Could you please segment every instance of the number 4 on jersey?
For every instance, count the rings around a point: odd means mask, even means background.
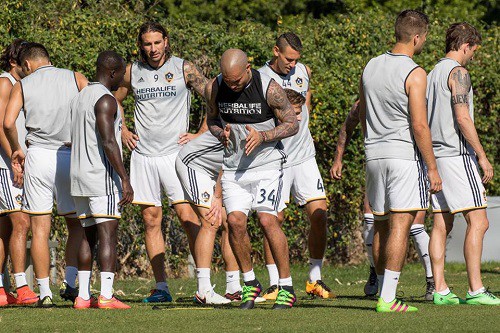
[[[323,193],[324,191],[324,187],[322,182],[321,179],[318,179],[317,184],[317,189],[322,191]]]

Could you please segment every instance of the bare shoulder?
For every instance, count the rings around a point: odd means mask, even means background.
[[[421,88],[425,89],[427,85],[427,74],[425,70],[421,67],[417,67],[411,71],[407,77],[405,87],[407,94],[409,94],[411,90],[416,88],[417,89]]]
[[[109,113],[107,112],[113,113],[113,114],[117,112],[117,102],[115,98],[111,95],[107,94],[105,94],[96,102],[95,107],[95,112],[102,112]]]
[[[13,86],[11,82],[8,78],[5,77],[1,77],[0,80],[0,90],[2,93],[2,94],[6,92],[9,93],[12,89]],[[17,85],[17,82],[16,83]]]
[[[266,97],[268,104],[272,107],[280,107],[280,108],[284,106],[288,100],[286,96],[286,94],[282,87],[273,79],[272,78],[269,85],[267,90]]]
[[[469,73],[467,69],[463,67],[459,66],[460,67],[456,67],[450,72],[449,79],[449,86],[458,90],[462,91],[467,92],[470,90],[471,86],[471,81]]]
[[[86,77],[82,73],[78,72],[75,72],[75,78],[80,92],[84,87],[86,87],[88,85],[88,81]]]

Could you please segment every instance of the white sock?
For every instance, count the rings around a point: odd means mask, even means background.
[[[235,271],[226,271],[226,293],[234,294],[233,293],[243,290],[240,284],[239,270]]]
[[[159,290],[165,291],[169,292],[169,290],[167,282],[157,282],[156,285],[156,289]]]
[[[364,214],[363,232],[362,233],[364,241],[366,253],[370,263],[370,266],[373,267],[375,266],[373,258],[373,252],[372,248],[374,233],[374,215],[372,214]]]
[[[250,270],[250,271],[242,273],[243,279],[244,282],[248,282],[252,281],[256,279],[253,269]]]
[[[291,275],[290,277],[284,278],[280,278],[278,284],[280,286],[292,286],[292,280]]]
[[[79,288],[79,292],[78,296],[85,300],[91,299],[90,298],[90,289],[91,271],[78,271]]]
[[[321,271],[323,260],[324,259],[317,259],[309,258],[309,280],[310,282],[314,282],[318,280],[321,280]]]
[[[378,288],[379,289],[378,291],[380,295],[380,291],[381,292],[384,280],[384,275],[377,275],[378,284]]]
[[[484,292],[486,291],[484,290],[486,290],[484,286],[479,289],[475,291],[470,291],[467,293],[471,296],[475,296]]]
[[[26,275],[25,272],[20,272],[22,273],[15,273],[14,276],[15,280],[16,288],[19,288],[27,285]]]
[[[429,254],[429,242],[430,238],[425,229],[424,225],[420,224],[415,224],[411,226],[410,235],[413,240],[418,253],[422,264],[424,267],[426,273],[426,277],[430,278],[433,276],[430,257]]]
[[[279,279],[279,273],[276,264],[269,264],[271,265],[266,265],[267,270],[268,270],[270,281],[270,286],[274,285],[278,285]]]
[[[210,279],[210,268],[196,268],[196,272],[198,284],[198,292],[200,295],[204,295],[207,291],[211,291],[212,287]]]
[[[380,294],[380,298],[381,296],[385,302],[390,302],[394,300],[396,296],[396,292],[399,279],[401,272],[397,272],[386,269],[385,268],[383,286]]]
[[[113,289],[114,275],[116,274],[109,272],[102,272],[100,273],[101,281],[101,291],[100,295],[107,299],[111,299],[113,296]]]
[[[4,287],[3,283],[3,279],[4,275],[2,274],[0,274],[0,288],[3,288]]]
[[[50,289],[50,284],[49,277],[44,278],[40,279],[36,278],[40,293],[40,299],[41,301],[44,297],[48,296],[51,298],[53,297],[52,293]]]
[[[449,288],[444,289],[446,290],[441,291],[437,291],[437,293],[443,296],[445,296],[449,294],[451,292]]]
[[[74,288],[76,287],[76,280],[78,273],[78,268],[73,266],[67,266],[65,269],[65,277],[64,281],[66,282],[69,287]]]

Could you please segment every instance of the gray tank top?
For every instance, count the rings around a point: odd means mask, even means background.
[[[362,80],[366,102],[366,122],[367,132],[365,136],[365,152],[367,160],[390,158],[408,160],[419,160],[418,151],[412,134],[408,104],[408,98],[405,88],[405,83],[407,78],[413,70],[419,67],[411,58],[405,55],[388,52],[370,60],[363,71]]]
[[[97,82],[91,82],[88,86],[83,89],[73,101],[71,105],[71,112],[72,118],[71,122],[72,136],[71,169],[71,194],[74,196],[101,196],[110,195],[121,191],[121,181],[118,174],[114,170],[106,156],[103,148],[102,141],[97,129],[95,110],[95,105],[103,95],[114,95],[103,85]],[[114,123],[114,131],[116,140],[121,150],[121,115],[117,113]]]
[[[26,116],[27,140],[29,145],[40,146],[49,149],[57,149],[71,143],[70,125],[71,127],[70,105],[71,101],[78,93],[78,88],[74,72],[49,65],[39,68],[33,73],[21,80],[24,102],[25,118]]]
[[[445,58],[440,60],[429,74],[427,80],[427,99],[428,117],[433,143],[433,147],[436,158],[443,157],[463,155],[475,155],[474,150],[465,139],[460,130],[451,103],[451,91],[448,84],[450,73],[454,68],[462,66],[456,60]],[[474,120],[473,107],[473,89],[469,90],[469,113],[472,120]]]
[[[16,120],[16,127],[18,134],[18,138],[19,144],[24,153],[27,150],[25,142],[27,133],[25,125],[25,119],[24,110],[21,110],[17,119]],[[9,169],[11,168],[11,163],[10,156],[7,156],[3,148],[0,147],[0,168]],[[0,78],[8,78],[13,86],[17,82],[15,78],[8,72],[3,72],[5,73],[0,74]]]
[[[315,149],[313,140],[309,128],[309,112],[305,103],[302,107],[301,117],[301,121],[299,121],[299,130],[297,134],[282,140],[284,150],[287,155],[286,163],[282,166],[285,168],[299,164],[308,159],[315,156]],[[305,64],[299,63],[292,69],[288,75],[282,75],[277,73],[270,67],[268,62],[266,65],[259,69],[260,72],[266,74],[272,78],[285,89],[292,89],[300,93],[305,97],[309,88],[309,78]]]
[[[181,160],[188,167],[208,175],[213,178],[217,178],[222,167],[224,147],[220,141],[209,132],[208,130],[193,140],[184,145],[180,151],[177,158]]]
[[[173,56],[159,68],[155,69],[143,62],[136,62],[132,64],[131,73],[131,84],[135,99],[135,107],[134,111],[135,121],[135,129],[139,139],[136,149],[139,154],[150,156],[161,156],[170,154],[182,149],[178,143],[179,135],[188,131],[191,93],[186,85],[183,68],[184,60]]]

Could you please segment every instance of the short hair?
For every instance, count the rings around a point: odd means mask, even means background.
[[[302,50],[302,43],[299,37],[294,33],[290,32],[286,32],[279,36],[276,41],[276,45],[279,49],[281,52],[285,50],[286,46],[289,46],[296,51],[301,52]]]
[[[0,68],[5,71],[9,72],[12,68],[10,62],[13,61],[19,64],[18,57],[19,53],[21,49],[27,42],[21,39],[15,39],[11,44],[6,47],[4,51],[0,57]]]
[[[106,51],[104,51],[99,54],[96,63],[97,71],[104,70],[115,70],[123,68],[127,65],[125,61],[119,54],[114,51],[110,50]]]
[[[286,88],[284,90],[289,101],[291,105],[297,105],[301,106],[306,103],[306,99],[303,95],[296,91],[295,90]]]
[[[448,29],[446,33],[446,53],[459,50],[460,46],[467,43],[471,46],[480,45],[482,41],[481,35],[477,29],[473,26],[466,22],[452,24]]]
[[[167,44],[165,50],[168,59],[171,53],[170,43],[170,39],[168,34],[166,30],[160,23],[152,21],[148,21],[143,23],[139,29],[137,40],[138,45],[141,46],[143,41],[142,40],[142,35],[149,32],[160,32],[163,38],[167,38]],[[147,62],[147,57],[144,51],[140,47],[140,54],[142,61]]]
[[[32,42],[28,42],[23,44],[18,56],[18,62],[21,66],[26,60],[45,59],[50,61],[50,57],[48,52],[44,45],[38,43]]]
[[[429,20],[426,14],[416,10],[403,10],[398,16],[396,20],[395,26],[395,30],[396,42],[408,43],[415,35],[424,33],[428,31]]]

